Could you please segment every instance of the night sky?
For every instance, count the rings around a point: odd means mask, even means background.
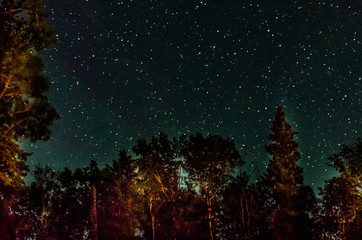
[[[28,164],[48,164],[55,169],[85,167],[93,158],[102,166],[114,159],[122,148],[129,149],[141,138],[147,138],[162,131],[171,136],[197,132],[216,134],[234,139],[238,147],[247,146],[251,151],[247,159],[249,163],[257,163],[262,171],[268,163],[269,157],[265,151],[264,145],[268,144],[268,137],[277,106],[282,106],[293,129],[299,132],[297,139],[302,157],[300,163],[304,170],[306,183],[315,188],[335,173],[326,164],[327,157],[338,151],[341,144],[354,142],[362,131],[362,6],[359,0],[330,1],[222,0],[183,0],[126,0],[122,1],[102,0],[73,0],[55,1],[45,0],[46,8],[53,13],[50,23],[58,32],[58,44],[44,52],[45,71],[52,84],[48,97],[62,118],[52,126],[52,137],[48,142],[24,143],[25,149],[34,153],[29,159]]]

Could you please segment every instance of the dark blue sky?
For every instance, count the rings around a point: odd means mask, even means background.
[[[46,8],[52,11],[51,25],[58,31],[58,44],[44,53],[46,72],[52,83],[49,98],[62,117],[52,126],[53,138],[45,143],[25,144],[27,150],[34,152],[30,159],[31,165],[48,163],[55,168],[86,166],[93,158],[101,164],[108,163],[117,156],[119,150],[132,147],[138,138],[149,137],[161,131],[171,136],[197,132],[217,134],[234,138],[239,148],[245,145],[252,150],[247,162],[256,162],[262,170],[267,164],[269,158],[264,149],[277,105],[283,106],[288,120],[299,134],[297,139],[302,157],[300,164],[304,169],[306,183],[317,187],[334,172],[325,165],[327,157],[339,150],[340,144],[354,142],[362,131],[361,97],[362,89],[362,6],[356,1],[297,1],[289,3],[285,1],[227,1],[201,1],[141,0],[135,1],[66,0],[62,1],[46,1]]]

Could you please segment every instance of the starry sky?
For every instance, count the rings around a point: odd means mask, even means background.
[[[357,0],[286,1],[266,0],[99,0],[73,0],[55,1],[45,0],[46,8],[53,13],[49,23],[57,30],[59,44],[44,51],[45,73],[53,84],[47,96],[62,117],[52,125],[52,138],[46,142],[24,143],[24,149],[34,153],[29,159],[29,165],[48,164],[55,169],[85,167],[93,158],[102,166],[116,158],[119,149],[129,149],[141,138],[147,138],[162,131],[171,136],[197,132],[216,134],[234,139],[238,147],[247,146],[250,150],[247,161],[258,165],[262,172],[270,159],[265,150],[276,107],[282,106],[293,129],[299,132],[297,139],[302,158],[299,163],[304,168],[305,182],[315,188],[333,175],[333,170],[326,166],[326,160],[333,153],[338,151],[341,144],[354,142],[362,133],[362,4]]]

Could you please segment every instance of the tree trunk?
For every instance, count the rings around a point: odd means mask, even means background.
[[[176,240],[177,231],[179,230],[178,224],[176,224],[176,208],[174,200],[173,203],[173,219],[172,238],[175,240]]]
[[[97,195],[96,188],[93,184],[92,189],[92,197],[90,213],[91,216],[90,217],[91,226],[90,239],[93,240],[98,240],[98,231],[97,212]]]
[[[210,199],[207,195],[207,199],[208,213],[209,227],[209,231],[210,239],[213,240],[214,240],[212,226],[212,200],[214,196],[213,195]]]
[[[244,194],[240,199],[241,216],[241,231],[240,238],[241,238],[245,240],[246,239],[248,238],[246,238],[245,223],[245,216],[243,202],[243,198]],[[242,237],[243,235],[243,238]]]
[[[253,202],[253,195],[250,195],[250,199],[249,200],[244,192],[240,198],[240,204],[241,212],[240,210],[241,218],[241,225],[240,229],[241,231],[240,238],[245,240],[249,240],[251,239],[250,224],[251,218],[251,214]]]
[[[247,234],[248,238],[246,239],[251,240],[250,224],[251,218],[251,214],[253,203],[253,195],[251,195],[250,198],[249,206],[247,206],[247,213],[248,217],[247,222]]]
[[[121,206],[119,202],[118,204],[118,218],[116,222],[116,227],[117,231],[120,231],[120,227],[121,213]]]
[[[152,200],[153,200],[151,197],[150,202],[150,213],[151,217],[152,231],[152,239],[155,240],[155,217],[153,213],[153,205]]]
[[[46,208],[45,210],[44,198],[42,201],[42,211],[40,220],[42,228],[44,228],[44,219]]]

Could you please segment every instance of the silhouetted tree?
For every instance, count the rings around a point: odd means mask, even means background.
[[[60,192],[60,184],[58,180],[58,172],[52,170],[49,166],[41,167],[37,165],[33,173],[35,181],[31,185],[27,191],[27,193],[13,209],[15,213],[17,221],[17,239],[26,239],[30,238],[37,239],[56,239],[55,236],[56,216],[55,209],[58,207],[57,202]]]
[[[133,152],[137,155],[136,164],[138,175],[138,182],[142,193],[147,199],[148,212],[151,219],[150,223],[152,230],[152,239],[154,240],[157,234],[173,236],[176,232],[178,227],[179,227],[175,217],[177,209],[175,204],[178,192],[179,192],[180,172],[179,163],[176,158],[176,154],[172,142],[170,142],[166,134],[160,132],[159,136],[153,136],[149,143],[144,139],[138,141],[136,146],[133,148]],[[161,208],[163,204],[167,204],[171,211],[170,215],[166,214],[168,219],[166,222],[160,222],[157,215],[161,214],[163,210]],[[168,231],[167,233],[157,232],[156,224],[164,227],[167,225]],[[165,219],[166,216],[162,217]]]
[[[226,187],[222,194],[223,198],[222,205],[224,219],[223,220],[223,228],[218,231],[221,231],[225,238],[230,239],[247,239],[248,233],[248,227],[250,223],[250,215],[253,203],[253,197],[247,190],[248,179],[246,175],[242,176],[232,177],[230,182]]]
[[[205,217],[208,213],[206,204],[195,189],[190,185],[188,187],[182,190],[182,197],[178,201],[178,205],[180,210],[178,214],[177,218],[180,223],[180,228],[177,234],[177,239],[197,239],[204,240],[209,239],[209,232],[207,227],[207,220]]]
[[[249,182],[255,169],[253,168],[254,164],[249,165],[247,172],[243,170],[246,155],[250,152],[244,146],[242,156],[237,160],[234,172],[222,193],[222,201],[221,208],[222,214],[218,215],[221,220],[221,226],[218,230],[220,235],[227,239],[250,239],[251,231],[251,221],[254,205],[254,195],[249,188]]]
[[[188,139],[181,139],[181,141],[184,146],[181,150],[181,154],[185,162],[184,167],[190,179],[191,179],[196,183],[205,202],[207,207],[207,213],[209,236],[211,240],[214,240],[213,213],[213,204],[215,200],[221,192],[229,178],[230,175],[234,167],[240,156],[235,147],[234,141],[215,135],[208,135],[205,139],[199,132],[198,134],[189,136]]]
[[[276,112],[274,121],[271,129],[273,133],[269,135],[268,139],[272,142],[270,145],[266,146],[266,150],[272,157],[265,173],[264,178],[263,190],[267,197],[265,207],[269,210],[268,221],[270,225],[270,230],[274,239],[311,239],[311,222],[308,216],[310,210],[312,210],[315,203],[313,192],[311,188],[303,185],[303,181],[302,168],[297,163],[300,158],[298,150],[298,144],[294,138],[297,133],[293,131],[291,125],[286,121],[284,112],[281,107],[278,107]]]
[[[90,196],[89,177],[86,171],[78,168],[73,172],[66,168],[60,172],[58,178],[61,185],[61,191],[57,199],[56,208],[54,209],[56,217],[56,239],[83,239],[88,231],[89,234],[90,225],[89,216]]]
[[[98,205],[99,201],[97,200],[100,195],[101,184],[103,183],[103,177],[101,172],[96,161],[92,160],[89,166],[84,169],[84,170],[86,174],[89,190],[89,200],[90,198],[89,213],[90,229],[89,238],[92,240],[98,240],[99,235],[98,228]]]
[[[99,235],[99,239],[107,240],[108,239],[134,239],[137,231],[140,227],[140,220],[143,219],[139,195],[136,188],[136,176],[134,160],[125,150],[120,151],[118,160],[114,160],[111,166],[107,165],[102,171],[103,180],[101,184],[101,188],[98,191],[100,195],[98,199]]]

